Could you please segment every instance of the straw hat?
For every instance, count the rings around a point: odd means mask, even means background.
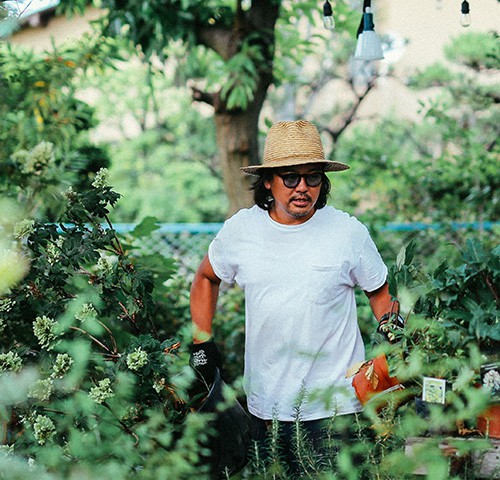
[[[241,170],[249,174],[258,174],[259,170],[266,169],[300,165],[312,163],[320,163],[325,165],[325,171],[341,171],[351,168],[346,164],[325,159],[323,148],[319,133],[315,125],[305,120],[299,120],[297,121],[291,121],[279,122],[275,124],[270,128],[265,142],[263,164],[245,167],[241,167]]]

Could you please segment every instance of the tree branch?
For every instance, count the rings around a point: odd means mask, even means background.
[[[227,113],[228,111],[225,102],[221,98],[220,92],[210,93],[200,90],[196,87],[191,87],[192,91],[192,96],[193,100],[206,103],[210,105],[214,108],[215,113]],[[241,112],[241,109],[237,108],[233,108],[230,112],[235,113]]]
[[[374,76],[368,83],[366,87],[362,93],[358,93],[354,85],[354,80],[352,77],[348,79],[348,83],[353,93],[355,94],[356,98],[353,104],[344,116],[342,124],[339,128],[335,129],[327,127],[321,128],[330,135],[335,145],[342,134],[349,126],[353,122],[357,112],[361,104],[368,94],[376,84],[376,80],[379,76]]]
[[[70,329],[81,332],[82,333],[86,335],[93,341],[106,351],[108,354],[113,355],[113,353],[109,348],[96,338],[92,335],[86,331],[78,327],[72,326],[70,326]]]
[[[192,93],[192,97],[194,101],[196,101],[206,103],[212,106],[214,106],[215,102],[215,96],[214,94],[203,91],[194,86],[191,87]]]
[[[279,11],[281,2],[277,1],[261,0],[252,0],[251,7],[246,13],[246,17],[256,30],[266,30],[273,31],[277,19],[279,15]]]
[[[487,145],[486,150],[488,152],[492,152],[495,147],[497,143],[497,139],[495,139]]]
[[[201,28],[198,33],[198,41],[203,45],[219,54],[225,61],[232,57],[237,50],[237,43],[234,37],[233,31],[227,28],[217,26],[209,28]]]

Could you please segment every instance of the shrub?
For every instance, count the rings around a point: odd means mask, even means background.
[[[78,192],[72,189],[66,190],[67,207],[58,224],[29,220],[18,222],[15,230],[31,266],[23,281],[13,286],[1,301],[0,316],[2,348],[0,362],[2,391],[18,390],[19,396],[3,399],[1,411],[3,444],[9,447],[10,457],[0,459],[0,478],[14,461],[23,472],[29,472],[29,464],[17,461],[18,457],[33,462],[51,478],[67,478],[71,476],[90,478],[117,477],[152,478],[169,472],[169,478],[186,478],[201,472],[199,439],[204,439],[205,419],[191,418],[186,391],[193,376],[184,353],[175,337],[165,338],[154,322],[157,306],[153,295],[175,271],[173,260],[158,255],[138,256],[136,242],[156,228],[151,218],[136,227],[129,239],[119,238],[107,216],[119,197],[106,183],[106,171],[101,169],[89,190]]]

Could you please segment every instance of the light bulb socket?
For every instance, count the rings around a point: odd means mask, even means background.
[[[468,14],[470,13],[470,9],[469,2],[466,0],[464,0],[461,5],[461,13],[464,14]]]
[[[363,31],[374,31],[373,13],[372,15],[371,10],[368,7],[363,15]]]
[[[323,5],[323,16],[325,17],[329,17],[333,16],[333,11],[331,3],[327,0],[326,0]]]

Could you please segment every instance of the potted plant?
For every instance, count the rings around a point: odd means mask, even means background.
[[[495,435],[493,414],[498,412],[498,396],[500,331],[498,324],[500,301],[496,287],[500,279],[500,247],[489,249],[476,239],[467,241],[458,261],[452,266],[446,260],[429,274],[413,260],[414,244],[410,243],[398,256],[398,260],[390,274],[390,288],[402,300],[402,307],[409,310],[406,334],[399,353],[388,353],[388,361],[391,368],[390,373],[396,375],[405,383],[413,384],[420,400],[416,402],[426,415],[430,407],[437,408],[432,404],[422,403],[424,377],[446,380],[446,404],[442,408],[445,413],[453,403],[456,408],[456,419],[461,423],[461,415],[473,414],[488,402],[488,410],[479,415],[479,430],[486,424],[489,436]],[[490,386],[488,396],[484,390],[473,394],[473,386],[481,381]],[[412,301],[410,306],[404,304],[407,297]],[[430,381],[431,385],[439,383]],[[468,407],[473,404],[474,410]]]
[[[398,260],[390,273],[390,291],[400,299],[403,313],[407,320],[406,333],[398,346],[390,346],[386,352],[391,376],[397,376],[416,399],[413,413],[408,402],[406,406],[406,417],[399,420],[405,433],[405,451],[415,472],[428,470],[426,453],[438,449],[444,463],[448,460],[451,473],[453,466],[460,470],[463,466],[454,463],[457,458],[467,458],[479,469],[483,468],[482,460],[491,450],[484,439],[478,438],[478,432],[497,439],[499,368],[499,352],[500,332],[498,326],[499,300],[497,288],[500,272],[500,248],[489,249],[477,240],[469,240],[456,262],[446,261],[432,271],[427,271],[413,259],[414,248],[411,244],[398,255]],[[424,377],[431,378],[424,388]],[[468,441],[464,441],[463,435],[469,436]],[[498,467],[496,458],[494,468]],[[485,387],[477,388],[482,383]]]
[[[485,411],[480,414],[477,419],[477,427],[480,432],[486,436],[492,438],[500,438],[500,362],[496,362],[481,366],[481,386],[490,394],[490,404]]]

